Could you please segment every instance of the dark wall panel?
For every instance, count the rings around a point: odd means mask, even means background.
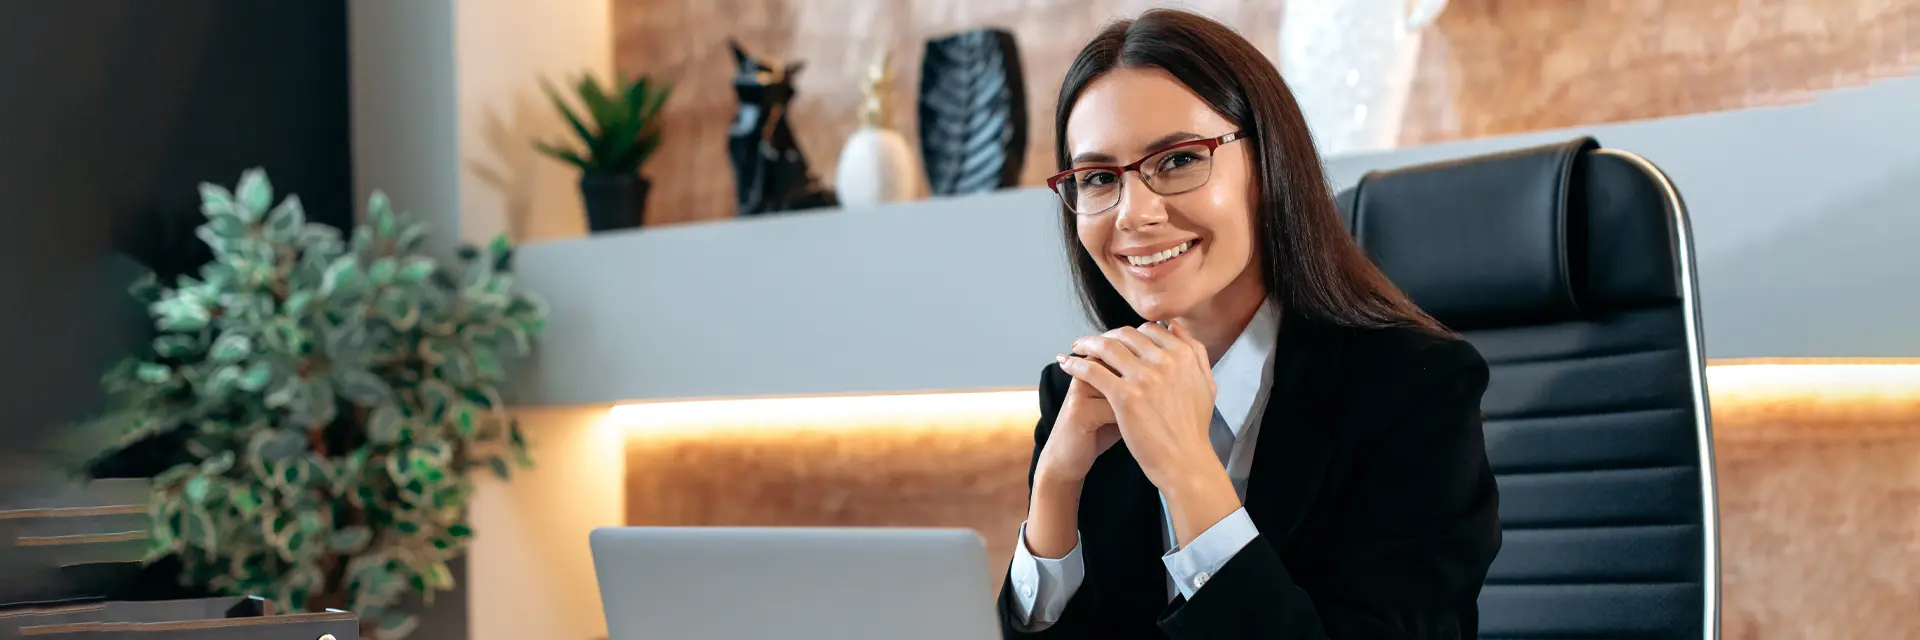
[[[197,182],[231,183],[248,166],[265,166],[280,191],[298,192],[313,217],[340,225],[352,220],[346,1],[338,0],[259,1],[255,0],[63,0],[0,3],[0,183],[9,218],[55,219],[121,217],[115,232],[131,252],[163,269],[182,269],[196,259],[178,252],[198,248],[188,233],[197,210]],[[71,229],[68,233],[96,233],[98,229]]]
[[[280,191],[299,193],[312,218],[342,226],[353,219],[346,0],[0,0],[0,444],[0,505],[45,493],[63,481],[50,457],[52,436],[98,402],[101,366],[141,342],[149,321],[122,291],[136,269],[126,255],[168,274],[193,270],[208,254],[190,232],[198,219],[198,182],[232,183],[245,167],[265,166]],[[0,565],[19,562],[19,554],[0,554]]]

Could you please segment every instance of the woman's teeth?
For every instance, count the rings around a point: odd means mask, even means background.
[[[1188,241],[1180,245],[1154,254],[1143,256],[1127,256],[1127,260],[1134,266],[1152,266],[1179,256],[1191,248],[1193,241]]]

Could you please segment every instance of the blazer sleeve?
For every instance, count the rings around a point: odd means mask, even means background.
[[[1297,585],[1264,535],[1243,548],[1189,601],[1176,601],[1161,615],[1160,628],[1173,640],[1244,638],[1325,639],[1446,639],[1474,637],[1478,619],[1473,607],[1501,541],[1497,492],[1485,452],[1480,403],[1489,376],[1484,360],[1464,341],[1445,341],[1423,348],[1400,372],[1366,383],[1379,390],[1367,404],[1384,408],[1355,427],[1369,435],[1358,444],[1342,504],[1334,509],[1337,539],[1323,560],[1328,573],[1310,592]]]
[[[1098,616],[1094,610],[1097,606],[1096,588],[1086,579],[1068,601],[1058,620],[1040,631],[1026,631],[1013,612],[1016,606],[1010,564],[1008,575],[1004,579],[997,607],[1004,638],[1028,638],[1058,640],[1098,637],[1094,628]],[[1029,490],[1031,491],[1034,472],[1039,455],[1053,426],[1065,396],[1069,378],[1056,364],[1049,364],[1042,372],[1038,389],[1040,417],[1035,429],[1033,455],[1029,472]]]

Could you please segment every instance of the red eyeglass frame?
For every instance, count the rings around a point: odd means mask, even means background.
[[[1140,173],[1144,181],[1150,182],[1145,174],[1138,170],[1147,160],[1170,151],[1191,146],[1207,146],[1210,155],[1217,151],[1219,146],[1251,137],[1240,131],[1234,131],[1217,137],[1192,140],[1176,143],[1148,153],[1139,159],[1125,166],[1103,165],[1081,166],[1057,173],[1047,178],[1046,183],[1049,189],[1060,195],[1058,188],[1059,181],[1075,173],[1094,170],[1108,170],[1120,175],[1130,172]]]

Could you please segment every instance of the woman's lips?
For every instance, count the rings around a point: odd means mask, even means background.
[[[1184,249],[1176,248],[1177,253],[1159,262],[1146,265],[1135,265],[1129,256],[1116,256],[1122,263],[1123,269],[1130,277],[1144,281],[1151,282],[1165,277],[1189,260],[1190,256],[1199,248],[1200,239],[1193,239],[1182,245]]]

